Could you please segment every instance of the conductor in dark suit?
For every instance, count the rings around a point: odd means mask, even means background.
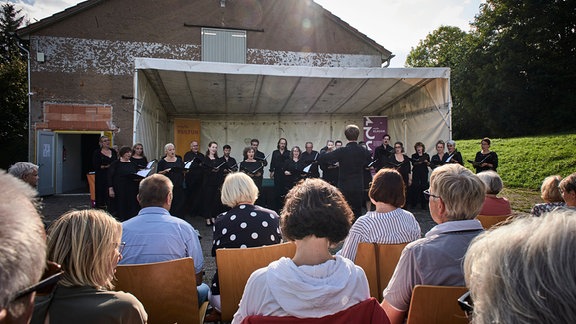
[[[319,163],[326,163],[330,161],[335,161],[339,162],[339,170],[338,187],[345,197],[354,213],[356,218],[362,216],[363,192],[364,188],[363,179],[364,166],[370,162],[371,158],[369,151],[365,149],[357,143],[360,132],[359,126],[354,125],[348,125],[345,129],[345,135],[348,141],[346,146],[336,150],[322,154],[319,158]]]

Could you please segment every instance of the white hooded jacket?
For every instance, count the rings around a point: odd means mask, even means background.
[[[364,271],[349,260],[340,256],[334,256],[336,258],[314,266],[296,266],[290,258],[283,258],[273,262],[267,267],[256,270],[249,278],[238,310],[234,316],[232,324],[240,324],[244,318],[250,315],[293,316],[301,318],[316,318],[333,314],[350,307],[370,297],[368,283]]]

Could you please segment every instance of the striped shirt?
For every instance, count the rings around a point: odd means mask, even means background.
[[[354,261],[357,251],[358,244],[362,242],[386,244],[395,244],[411,242],[420,238],[421,230],[419,225],[412,213],[400,208],[387,213],[380,213],[372,211],[363,216],[359,217],[352,226],[348,235],[339,254],[353,261]]]

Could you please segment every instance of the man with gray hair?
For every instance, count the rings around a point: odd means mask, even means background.
[[[27,183],[36,190],[36,186],[37,188],[39,178],[38,171],[38,166],[32,163],[28,162],[17,162],[8,169],[8,173],[21,180]]]
[[[465,286],[462,264],[463,258],[470,243],[475,237],[483,232],[483,228],[480,222],[474,219],[481,209],[484,201],[485,186],[479,178],[469,170],[458,164],[447,164],[434,169],[430,178],[430,188],[424,192],[429,201],[430,215],[437,224],[423,238],[408,244],[402,252],[400,259],[393,275],[383,294],[382,306],[388,315],[391,324],[403,323],[408,310],[413,288],[418,285]]]
[[[35,191],[23,182],[8,174],[4,170],[0,170],[0,187],[4,188],[0,197],[0,323],[28,323],[32,314],[35,290],[25,290],[39,282],[46,263],[46,248],[44,227],[35,205]]]

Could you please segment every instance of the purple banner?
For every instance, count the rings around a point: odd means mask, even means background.
[[[364,116],[363,119],[364,123],[363,127],[364,131],[364,140],[373,155],[375,148],[382,144],[382,136],[387,133],[388,129],[387,124],[387,116]]]

